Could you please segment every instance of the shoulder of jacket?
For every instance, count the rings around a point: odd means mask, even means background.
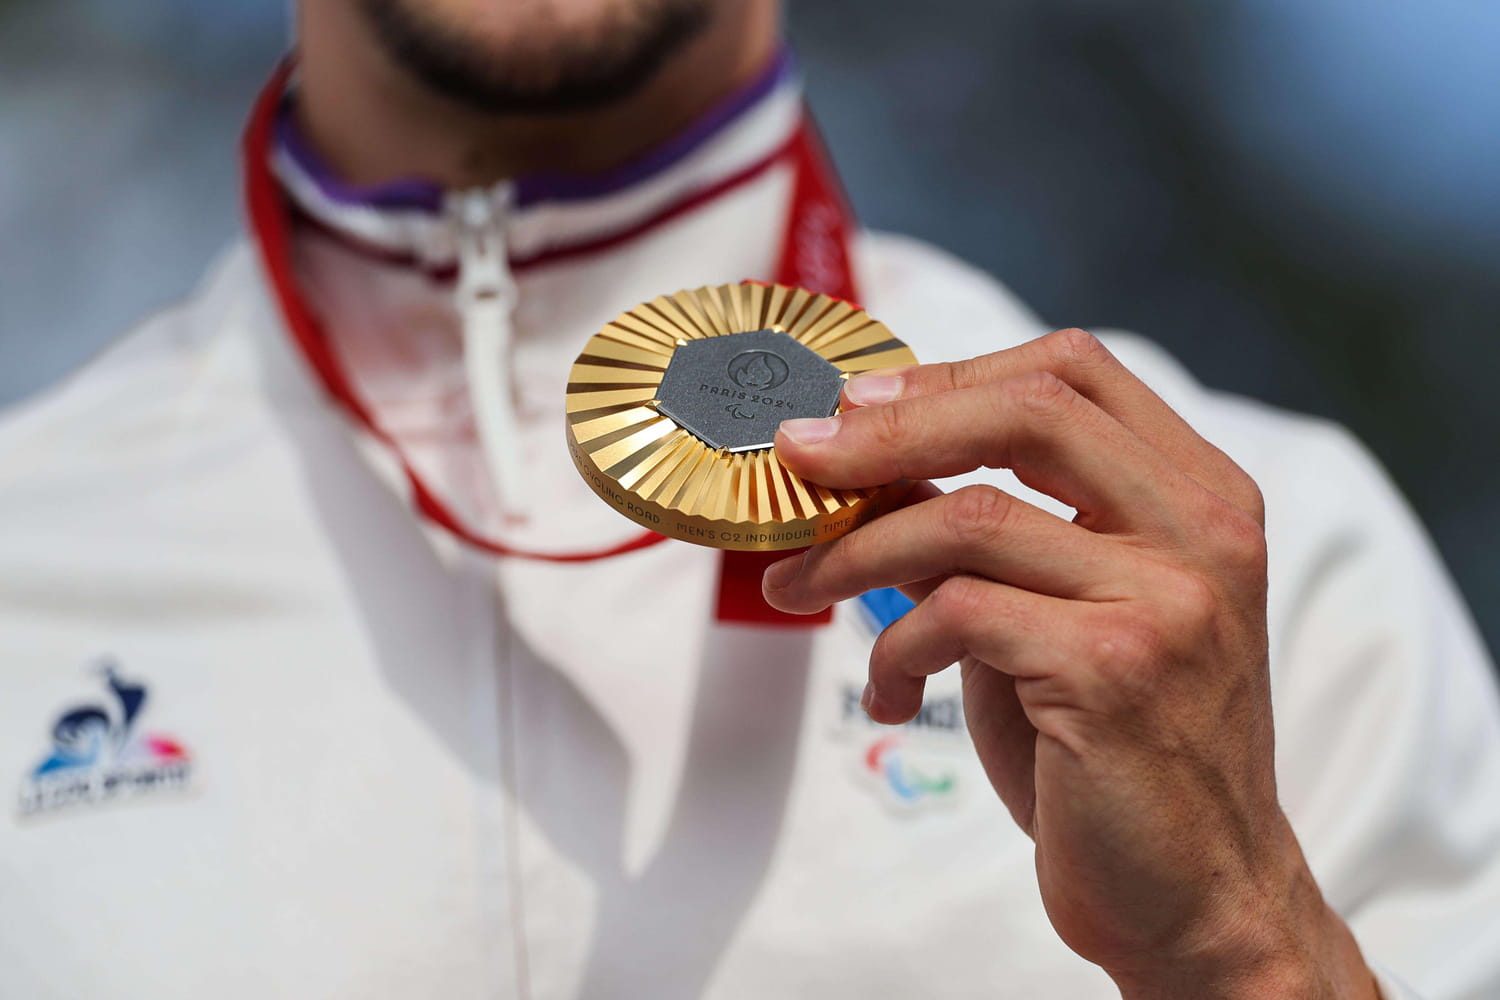
[[[66,419],[77,405],[92,408],[99,393],[113,394],[134,392],[151,395],[169,390],[225,332],[235,311],[244,301],[244,291],[254,283],[252,253],[244,241],[235,241],[218,256],[192,293],[183,299],[153,313],[104,345],[93,357],[55,383],[0,410],[0,442],[30,425]]]
[[[856,268],[864,306],[912,348],[923,362],[954,360],[1012,347],[1046,332],[1049,328],[1001,283],[987,273],[934,246],[914,238],[879,232],[864,232],[856,243]]]
[[[187,298],[152,315],[110,343],[86,363],[55,384],[0,411],[0,481],[16,481],[26,468],[34,471],[57,457],[106,452],[161,429],[164,422],[180,415],[189,399],[198,407],[225,400],[226,383],[244,382],[250,377],[236,352],[244,348],[233,332],[246,324],[245,310],[255,306],[248,291],[259,286],[250,248],[241,240],[228,247],[212,265],[195,291]]]
[[[1372,550],[1437,558],[1426,532],[1398,486],[1372,451],[1351,431],[1332,420],[1287,411],[1247,398],[1225,393],[1205,392],[1205,415],[1201,421],[1206,437],[1236,460],[1258,482],[1267,500],[1267,533],[1316,559],[1331,548]]]

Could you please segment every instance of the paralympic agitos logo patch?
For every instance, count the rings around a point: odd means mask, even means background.
[[[863,688],[851,685],[843,688],[838,736],[851,744],[850,766],[856,780],[898,815],[910,815],[958,803],[969,779],[960,763],[972,753],[958,695],[929,698],[916,718],[901,727],[878,726],[869,720],[858,703]]]
[[[97,668],[106,693],[99,700],[64,708],[50,729],[51,747],[21,782],[17,808],[23,817],[69,808],[188,789],[192,782],[194,762],[190,753],[177,739],[163,733],[141,731],[138,724],[148,699],[147,686],[123,676],[113,661],[105,660]]]
[[[928,696],[916,718],[899,727],[883,727],[871,722],[858,703],[864,689],[858,685],[847,685],[842,689],[838,733],[852,742],[856,750],[851,765],[857,781],[899,815],[909,815],[957,803],[968,779],[960,762],[973,755],[959,695]],[[893,588],[884,588],[862,594],[856,603],[872,641],[913,607],[913,602]]]

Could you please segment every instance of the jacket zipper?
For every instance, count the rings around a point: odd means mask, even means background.
[[[467,190],[454,194],[449,207],[457,225],[458,272],[456,303],[461,319],[465,374],[477,431],[502,515],[508,518],[519,517],[524,511],[521,488],[523,472],[512,380],[513,313],[517,298],[516,286],[507,262],[503,234],[513,195],[513,186],[504,183],[493,188]]]

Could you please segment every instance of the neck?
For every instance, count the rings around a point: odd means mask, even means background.
[[[686,128],[704,111],[752,79],[774,56],[780,35],[775,5],[755,3],[725,4],[711,27],[694,38],[638,92],[601,110],[545,116],[491,115],[477,112],[423,87],[388,58],[353,4],[302,3],[299,20],[298,127],[341,180],[362,186],[408,177],[424,177],[449,187],[472,187],[534,172],[597,173],[626,163]]]

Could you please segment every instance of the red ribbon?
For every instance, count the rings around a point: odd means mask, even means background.
[[[852,211],[808,116],[804,116],[788,152],[795,169],[791,204],[787,215],[775,283],[804,288],[855,303],[858,299],[849,247],[854,227]],[[779,559],[792,557],[805,550],[770,552],[743,552],[727,550],[723,553],[715,613],[719,621],[750,624],[810,627],[831,622],[832,608],[813,615],[791,615],[772,608],[762,597],[760,581],[766,567]]]

